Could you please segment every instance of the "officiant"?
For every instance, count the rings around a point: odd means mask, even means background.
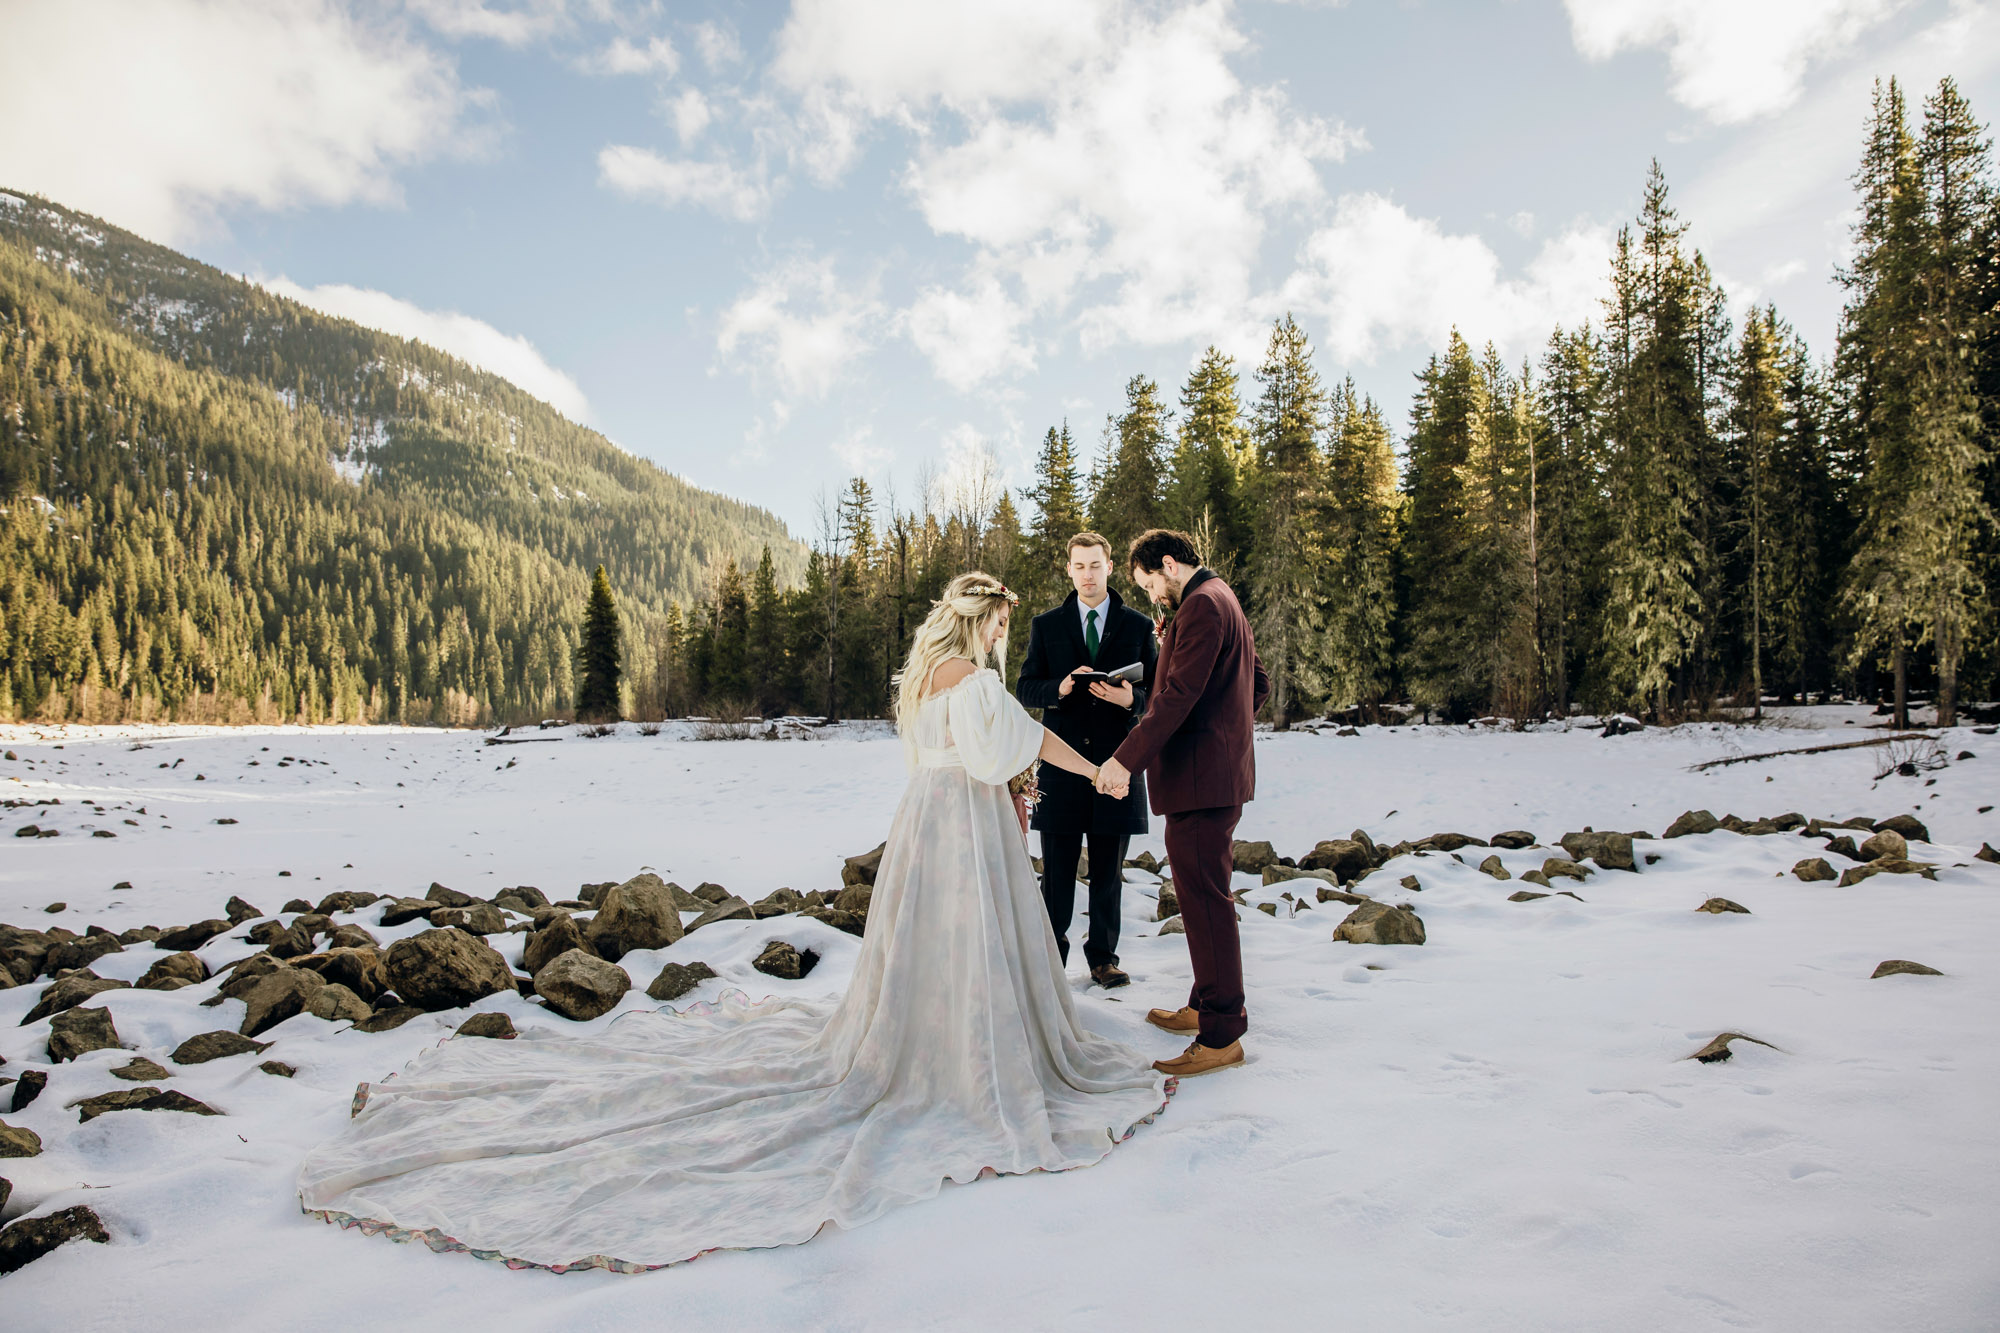
[[[1153,621],[1125,604],[1109,584],[1113,558],[1108,540],[1095,532],[1082,532],[1069,539],[1067,573],[1075,591],[1059,606],[1034,618],[1016,693],[1023,706],[1042,709],[1043,724],[1095,764],[1110,758],[1143,713],[1157,653]],[[1091,782],[1043,762],[1037,777],[1040,798],[1030,826],[1041,834],[1042,891],[1062,958],[1067,961],[1080,855],[1088,843],[1089,926],[1083,950],[1092,980],[1109,989],[1129,984],[1129,977],[1118,966],[1123,864],[1131,835],[1149,830],[1143,775],[1135,775],[1123,800],[1095,791]],[[1078,673],[1111,672],[1135,665],[1141,669],[1136,683],[1077,680]]]

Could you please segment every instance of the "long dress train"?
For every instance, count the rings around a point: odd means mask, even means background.
[[[923,703],[915,731],[915,769],[897,810],[878,871],[865,939],[847,993],[834,1008],[733,994],[711,1009],[631,1013],[597,1036],[525,1033],[513,1041],[454,1039],[421,1054],[397,1077],[360,1087],[346,1132],[310,1152],[298,1177],[303,1209],[326,1219],[521,1265],[641,1271],[719,1249],[803,1243],[829,1222],[848,1228],[982,1174],[1065,1170],[1093,1163],[1163,1106],[1167,1087],[1142,1053],[1089,1032],[1078,1020],[1005,781],[1034,760],[1042,731],[987,669]]]

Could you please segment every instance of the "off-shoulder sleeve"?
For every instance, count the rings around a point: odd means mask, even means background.
[[[976,672],[946,696],[947,720],[950,732],[968,774],[979,782],[999,786],[1035,762],[1043,742],[1044,729],[1006,689],[997,673],[987,669]]]

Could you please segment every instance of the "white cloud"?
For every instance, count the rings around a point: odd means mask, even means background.
[[[991,275],[978,276],[965,291],[926,287],[902,316],[904,328],[913,344],[928,358],[938,376],[961,391],[969,390],[996,376],[1033,370],[1035,363],[1034,348],[1023,332],[1028,317]]]
[[[585,395],[574,379],[552,366],[526,338],[505,334],[484,321],[456,312],[428,310],[383,292],[334,283],[308,289],[282,277],[260,281],[267,290],[326,313],[401,337],[420,341],[508,380],[578,422],[587,421],[589,409]]]
[[[721,161],[670,160],[646,149],[624,145],[610,145],[599,151],[599,182],[633,197],[653,197],[670,206],[692,204],[742,221],[760,216],[768,201],[768,189],[761,177]]]
[[[742,50],[735,33],[728,28],[710,21],[704,21],[695,25],[694,32],[696,47],[705,65],[712,73],[742,60]]]
[[[1504,277],[1497,254],[1479,236],[1446,234],[1433,220],[1418,218],[1379,194],[1365,193],[1342,197],[1331,223],[1314,231],[1304,245],[1300,266],[1278,292],[1278,301],[1321,331],[1322,345],[1338,358],[1369,362],[1387,348],[1440,345],[1454,326],[1476,346],[1489,340],[1516,354],[1536,346],[1557,323],[1574,324],[1597,317],[1611,250],[1611,229],[1579,225],[1546,242],[1521,277]]]
[[[1266,231],[1284,213],[1306,215],[1324,199],[1317,163],[1338,159],[1363,141],[1357,133],[1300,113],[1277,89],[1245,87],[1228,64],[1248,43],[1225,0],[1203,0],[1169,9],[1103,0],[1026,0],[1003,8],[968,0],[911,4],[888,0],[801,0],[779,38],[773,77],[798,98],[806,139],[793,154],[823,178],[845,169],[872,123],[888,121],[914,130],[917,148],[904,173],[905,185],[934,234],[962,239],[974,250],[959,281],[928,286],[904,315],[904,326],[941,378],[962,389],[1033,363],[1032,345],[1018,330],[1023,318],[1069,318],[1086,351],[1130,341],[1158,344],[1210,337],[1241,323]]]
[[[623,75],[658,73],[670,77],[679,70],[679,54],[666,37],[653,37],[642,47],[622,36],[616,38],[595,58],[594,67],[608,74]]]
[[[491,39],[513,48],[521,48],[567,26],[566,0],[522,0],[515,4],[496,4],[486,0],[405,0],[409,8],[440,34],[455,38],[474,37]]]
[[[827,447],[849,475],[870,475],[893,458],[892,451],[875,440],[872,426],[862,424],[849,429]]]
[[[676,133],[683,147],[689,146],[713,120],[713,112],[708,100],[700,90],[691,87],[685,89],[668,104],[667,110],[673,122]]]
[[[759,277],[755,285],[722,313],[717,338],[718,351],[755,373],[770,372],[784,395],[823,398],[830,392],[842,370],[871,347],[870,328],[880,319],[880,306],[871,296],[842,287],[831,260],[800,257],[782,263]]]
[[[1672,73],[1671,91],[1676,100],[1718,123],[1739,123],[1785,108],[1799,97],[1807,64],[1844,52],[1867,31],[1910,0],[1565,0],[1576,48],[1590,60],[1606,60],[1626,49],[1665,48]]]
[[[0,178],[167,242],[185,241],[211,227],[219,210],[244,204],[267,209],[397,200],[396,169],[463,145],[468,101],[452,67],[394,23],[363,23],[329,0],[66,0],[62,3],[8,5],[0,48]]]

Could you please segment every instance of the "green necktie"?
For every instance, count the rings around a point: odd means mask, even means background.
[[[1086,649],[1091,660],[1094,664],[1098,654],[1100,642],[1097,626],[1098,610],[1092,609],[1087,612],[1085,634]]]

